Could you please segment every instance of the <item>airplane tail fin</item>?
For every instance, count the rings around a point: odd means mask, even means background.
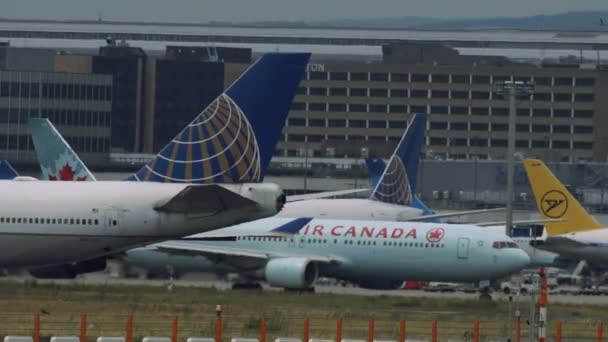
[[[43,180],[78,181],[93,181],[97,180],[49,120],[45,118],[30,118],[30,126],[35,150],[40,163]]]
[[[378,181],[371,196],[372,199],[383,202],[392,204],[411,205],[416,190],[418,166],[419,162],[421,149],[423,144],[426,125],[426,114],[414,114],[402,138],[390,159],[388,165],[384,170]]]
[[[536,202],[537,206],[542,218],[548,220],[552,220],[545,223],[546,230],[548,235],[556,235],[604,228],[590,215],[586,211],[577,200],[555,176],[542,161],[534,159],[525,159],[524,165]]]
[[[257,60],[249,69],[206,108],[146,165],[128,180],[187,183],[233,183],[262,181],[282,130],[294,96],[310,57],[310,53],[268,53]]]
[[[0,180],[11,180],[19,176],[19,175],[9,162],[6,160],[0,160]]]

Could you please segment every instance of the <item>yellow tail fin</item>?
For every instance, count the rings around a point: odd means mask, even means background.
[[[562,220],[557,222],[549,222],[545,223],[548,235],[556,235],[574,232],[586,231],[603,228],[581,205],[576,199],[554,175],[542,161],[534,159],[525,159],[524,165],[536,202],[539,211],[543,219],[557,219]]]

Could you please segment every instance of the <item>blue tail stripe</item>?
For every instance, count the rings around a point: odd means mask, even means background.
[[[290,234],[295,234],[297,233],[309,223],[314,218],[308,217],[304,217],[300,218],[297,218],[274,229],[273,228],[273,232],[285,233]]]
[[[12,166],[7,160],[0,160],[0,179],[3,180],[11,180],[19,176],[19,175]]]

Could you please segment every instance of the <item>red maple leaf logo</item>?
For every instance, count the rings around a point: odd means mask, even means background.
[[[69,164],[66,163],[59,171],[59,178],[55,175],[56,176],[52,175],[49,176],[49,180],[54,181],[60,180],[61,181],[85,181],[87,176],[77,177],[78,178],[74,179],[75,173]]]
[[[434,242],[438,242],[443,238],[444,234],[444,229],[442,228],[435,228],[428,231],[426,237],[428,241],[434,243]]]

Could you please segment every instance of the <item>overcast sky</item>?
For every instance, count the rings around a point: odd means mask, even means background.
[[[203,22],[213,20],[234,21],[281,20],[319,20],[341,18],[361,18],[415,16],[447,18],[464,18],[504,16],[520,17],[541,14],[551,14],[569,11],[596,10],[608,10],[608,0],[376,0],[2,0],[0,16],[7,18],[65,19],[96,19],[100,14],[105,20],[164,21]]]

